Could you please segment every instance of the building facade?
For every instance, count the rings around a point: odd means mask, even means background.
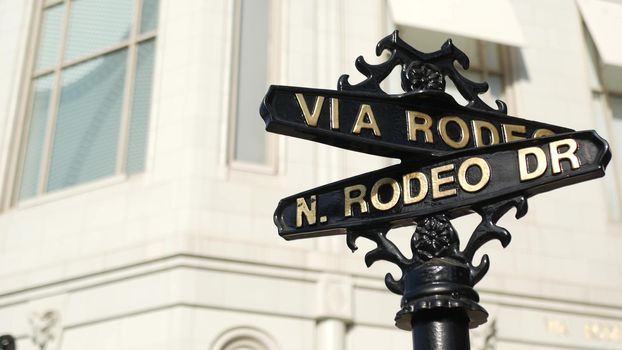
[[[355,254],[347,250],[343,236],[284,242],[277,234],[271,218],[279,198],[335,180],[384,167],[397,161],[340,150],[312,142],[266,134],[257,109],[269,83],[334,89],[340,74],[349,74],[352,82],[362,80],[353,62],[361,54],[371,63],[384,60],[374,54],[376,42],[397,28],[408,43],[425,51],[437,50],[448,37],[471,58],[470,78],[491,83],[485,101],[506,100],[509,114],[580,130],[595,129],[611,143],[614,157],[606,177],[532,198],[528,215],[519,221],[509,215],[499,222],[513,233],[513,241],[506,250],[493,243],[483,248],[491,257],[491,270],[477,288],[490,315],[488,323],[472,332],[473,349],[622,349],[622,205],[622,158],[615,152],[622,139],[622,49],[617,45],[622,27],[622,2],[611,0],[500,0],[415,2],[403,0],[22,0],[0,0],[0,334],[14,334],[19,350],[130,349],[294,350],[410,349],[411,336],[392,325],[401,298],[387,291],[383,283],[385,272],[398,273],[394,266],[380,263],[367,270],[362,257],[373,245],[362,240]],[[472,215],[454,221],[464,243],[479,218]],[[406,244],[413,228],[396,230],[391,236]],[[386,83],[387,91],[401,92],[393,80]]]

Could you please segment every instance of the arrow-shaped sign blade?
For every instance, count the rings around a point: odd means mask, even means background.
[[[607,142],[594,131],[582,131],[462,151],[429,161],[424,164],[408,162],[353,177],[313,189],[281,200],[275,212],[274,219],[280,235],[286,239],[294,239],[339,234],[381,226],[395,227],[412,224],[415,218],[444,212],[451,218],[464,215],[481,206],[520,195],[527,197],[568,185],[604,176],[604,169],[612,157]]]
[[[499,112],[479,110],[459,105],[449,94],[439,91],[413,92],[401,95],[385,95],[281,86],[271,86],[265,97],[260,110],[268,131],[380,156],[421,161],[460,150],[554,135],[574,131],[567,128],[508,116]]]

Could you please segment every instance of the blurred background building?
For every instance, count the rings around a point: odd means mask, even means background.
[[[491,255],[492,269],[477,288],[490,315],[488,324],[473,331],[473,349],[622,349],[622,168],[622,157],[615,151],[622,140],[622,2],[610,0],[437,0],[433,1],[383,0],[0,0],[0,334],[10,333],[18,338],[18,349],[72,350],[85,349],[318,350],[411,349],[410,334],[392,326],[400,298],[384,288],[384,273],[398,270],[389,264],[365,268],[362,255],[373,246],[361,239],[357,253],[348,252],[343,236],[286,242],[278,236],[271,217],[280,197],[397,162],[295,139],[266,134],[257,109],[269,83],[335,89],[338,77],[346,72],[354,82],[362,78],[353,65],[358,54],[375,63],[385,59],[374,55],[376,42],[397,28],[408,43],[425,51],[437,50],[449,36],[471,59],[470,77],[491,83],[487,101],[500,98],[508,103],[510,114],[577,129],[596,129],[612,143],[614,158],[605,180],[593,181],[532,198],[528,215],[518,222],[510,214],[500,222],[513,233],[513,241],[505,251],[493,243],[483,249]],[[474,216],[455,220],[464,241],[479,219]],[[399,229],[392,237],[407,243],[412,230]],[[398,94],[399,84],[387,83],[386,89]]]

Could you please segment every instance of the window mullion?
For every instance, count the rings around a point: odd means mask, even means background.
[[[130,45],[130,41],[125,41],[115,45],[83,56],[69,61],[62,64],[61,68],[63,69],[91,60],[95,58],[101,57],[113,52],[120,50]]]
[[[113,52],[124,48],[130,45],[130,43],[134,41],[130,39],[109,47],[88,54],[74,59],[66,62],[62,62],[61,67],[63,69],[85,62],[90,60]],[[52,68],[41,71],[35,72],[34,78],[54,72],[57,68]],[[155,37],[155,31],[142,35],[137,41],[141,41],[148,40]]]
[[[239,122],[238,119],[238,97],[240,61],[241,45],[241,37],[242,23],[241,14],[242,0],[237,0],[233,2],[233,44],[231,52],[232,54],[231,64],[232,66],[230,78],[230,110],[229,112],[231,116],[229,123],[228,142],[228,161],[236,161],[237,141],[236,129]]]
[[[32,75],[32,79],[35,79],[55,72],[55,68],[51,68],[42,71],[36,72]]]
[[[514,106],[513,108],[509,107],[510,111],[508,112],[516,112],[515,93],[515,88],[513,84],[514,80],[512,69],[511,59],[510,54],[510,48],[506,46],[498,46],[497,50],[499,57],[499,73],[501,77],[502,85],[503,88],[501,97],[506,103],[509,106]]]
[[[42,152],[41,163],[37,193],[40,194],[45,193],[47,189],[47,184],[51,163],[51,158],[57,117],[59,108],[62,82],[62,69],[66,44],[68,35],[69,25],[72,3],[71,1],[65,1],[65,11],[62,31],[63,35],[59,51],[57,65],[56,63],[54,82],[50,102],[44,144]]]
[[[488,89],[485,93],[486,98],[494,99],[490,85],[489,78],[489,69],[486,55],[485,44],[482,40],[477,40],[477,49],[480,60],[481,70],[481,79],[488,84]]]
[[[23,122],[16,136],[15,142],[18,146],[16,154],[10,164],[11,169],[14,169],[14,176],[11,180],[12,190],[4,188],[2,202],[3,200],[3,209],[19,200],[22,184],[27,144],[29,140],[28,134],[32,119],[30,118],[33,105],[34,87],[34,82],[35,78],[32,73],[35,69],[38,44],[41,38],[43,23],[43,13],[46,5],[42,2],[35,4],[35,13],[33,21],[36,25],[34,32],[33,37],[28,45],[28,56],[26,66],[30,68],[27,76],[28,82],[28,89],[25,96],[20,102],[21,105],[20,110],[25,111]]]
[[[137,59],[137,39],[139,34],[142,11],[142,0],[135,0],[134,5],[134,14],[130,36],[130,43],[128,49],[127,67],[126,71],[124,95],[123,99],[124,100],[119,131],[120,131],[117,148],[117,153],[116,174],[121,174],[125,172],[127,157],[129,138],[130,119],[132,110],[133,94],[136,71]]]
[[[480,59],[482,77],[483,81],[488,82],[488,69],[489,71],[486,54],[484,47],[484,42],[480,40],[477,40],[477,48]],[[490,93],[490,89],[489,88],[488,93]]]
[[[43,3],[43,8],[45,9],[64,2],[64,0],[44,0]]]
[[[137,43],[146,41],[152,39],[156,36],[157,32],[157,29],[155,30],[143,33],[138,33],[135,40],[136,42]]]

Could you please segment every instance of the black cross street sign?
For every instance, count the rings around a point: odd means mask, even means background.
[[[474,211],[479,206],[506,198],[521,195],[528,197],[561,187],[603,176],[605,168],[611,157],[607,143],[592,130],[558,135],[549,137],[462,151],[429,161],[424,164],[403,163],[322,186],[281,200],[273,217],[281,235],[284,239],[293,239],[346,233],[379,225],[393,227],[413,224],[416,218],[442,213],[454,218]]]

